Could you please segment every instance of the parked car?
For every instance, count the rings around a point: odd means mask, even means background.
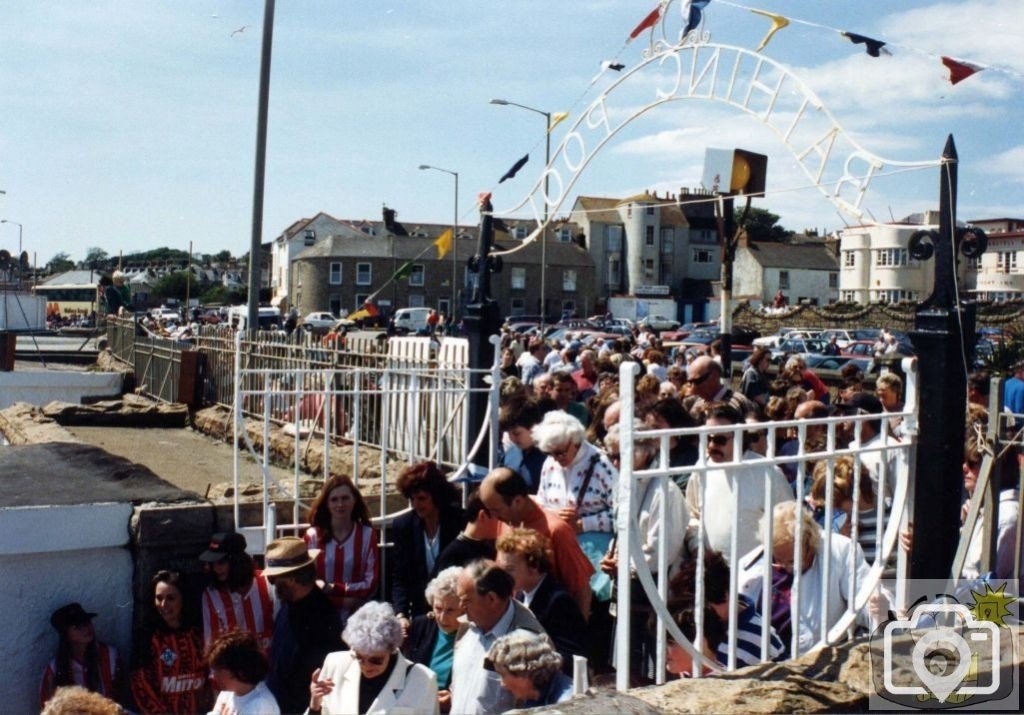
[[[393,323],[396,332],[401,333],[416,333],[429,327],[427,320],[431,312],[431,308],[421,307],[409,307],[399,309],[395,312]]]
[[[802,355],[823,354],[824,350],[826,346],[826,342],[819,339],[796,337],[788,337],[780,343],[778,347],[772,351],[772,357],[773,361],[782,359],[787,355],[796,353]]]
[[[680,325],[680,322],[660,315],[650,315],[638,320],[637,325],[641,327],[648,327],[656,331],[668,331],[677,329]]]
[[[306,329],[318,332],[326,331],[338,322],[338,318],[329,312],[310,312],[302,321],[301,326]]]

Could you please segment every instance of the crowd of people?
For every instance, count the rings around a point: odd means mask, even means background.
[[[311,506],[306,533],[270,542],[258,567],[241,533],[216,533],[200,555],[205,584],[173,570],[152,576],[149,646],[122,672],[115,649],[98,641],[91,623],[96,614],[75,602],[57,610],[50,621],[59,634],[59,648],[43,677],[40,699],[45,708],[61,700],[66,686],[80,686],[140,713],[487,713],[560,702],[572,696],[574,668],[581,663],[595,679],[612,672],[614,619],[631,619],[630,678],[636,685],[653,682],[657,625],[632,558],[629,612],[613,608],[621,555],[615,538],[623,430],[707,428],[704,437],[677,435],[667,444],[640,437],[633,446],[632,469],[643,470],[636,489],[635,508],[643,567],[655,575],[667,563],[670,613],[686,641],[669,639],[667,670],[680,676],[789,657],[807,651],[851,607],[856,627],[869,628],[883,620],[889,605],[881,591],[855,603],[849,573],[863,584],[877,556],[877,540],[897,477],[904,471],[901,378],[883,373],[869,392],[863,375],[848,370],[841,388],[831,390],[796,356],[774,371],[764,351],[754,350],[736,390],[714,356],[668,356],[653,333],[589,349],[568,341],[558,348],[505,335],[500,407],[501,463],[477,484],[458,489],[438,464],[424,461],[404,468],[395,485],[411,507],[380,534],[357,485],[347,476],[330,477]],[[635,383],[634,425],[622,425],[618,367],[628,359],[643,367]],[[843,415],[832,431],[820,423],[770,432],[756,425],[767,420],[804,420]],[[983,448],[974,429],[964,476],[976,474]],[[830,454],[849,445],[882,448],[853,457]],[[796,457],[781,469],[765,460],[772,438],[774,455]],[[800,574],[799,602],[791,609],[795,574]],[[387,543],[387,570],[382,569],[381,543]],[[668,480],[649,475],[671,468]],[[735,569],[739,591],[728,588]]]

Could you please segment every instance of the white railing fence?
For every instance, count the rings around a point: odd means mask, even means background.
[[[764,616],[760,642],[762,659],[767,659],[772,609],[772,519],[767,518],[755,551],[745,554],[739,547],[741,533],[756,533],[759,524],[740,522],[740,500],[754,498],[763,505],[763,513],[771,515],[778,500],[773,471],[786,464],[796,469],[791,499],[804,505],[813,463],[824,462],[826,472],[823,529],[817,549],[814,586],[822,585],[817,603],[801,594],[802,568],[793,568],[789,613],[792,632],[787,652],[796,656],[842,639],[867,619],[870,599],[882,589],[882,573],[895,566],[896,593],[887,596],[899,606],[904,605],[907,558],[904,550],[896,548],[899,532],[906,527],[917,435],[918,388],[915,359],[905,359],[902,365],[906,378],[906,398],[903,412],[871,415],[836,416],[814,419],[677,429],[633,431],[635,365],[628,363],[621,366],[620,471],[617,513],[630,515],[616,524],[619,553],[632,555],[618,560],[617,613],[630,613],[631,576],[635,575],[657,617],[655,672],[657,682],[664,682],[668,637],[689,652],[695,662],[694,674],[736,668],[738,595],[746,587],[757,593]],[[731,517],[729,546],[721,550],[730,566],[727,663],[713,662],[681,632],[668,609],[670,565],[665,550],[665,520],[659,520],[657,572],[654,576],[642,553],[637,510],[638,484],[658,479],[662,504],[666,503],[669,479],[688,474],[699,481],[698,506],[701,518],[692,520],[688,543],[696,542],[695,617],[696,643],[703,643],[705,630],[704,558],[708,545],[708,517]],[[845,456],[853,459],[855,476],[860,474],[862,465],[871,467],[877,500],[872,514],[850,508],[851,542],[861,541],[861,523],[873,516],[877,524],[873,545],[874,560],[858,569],[832,563],[834,535],[831,528],[836,514],[834,502],[835,463]],[[693,439],[698,441],[700,458],[695,466],[633,469],[634,448],[640,440],[657,440],[661,458],[655,464],[667,465],[672,439]],[[618,618],[616,628],[616,681],[618,689],[628,688],[630,673],[630,618]],[[837,433],[843,423],[858,425],[864,421],[884,424],[879,438],[862,443],[860,427],[853,428],[854,440],[843,448]],[[731,433],[734,453],[728,462],[710,462],[707,457],[709,436]],[[712,476],[730,481],[732,504],[707,503],[707,489]],[[744,433],[766,432],[766,454],[743,453]],[[804,564],[806,554],[802,519],[795,520],[793,564]],[[776,452],[784,437],[797,440],[797,451],[785,457]],[[888,420],[903,419],[903,442],[889,436]],[[825,445],[808,443],[808,430],[824,431]],[[837,608],[831,582],[835,581],[846,596],[841,608]],[[852,504],[860,504],[860,478],[853,481]],[[817,612],[817,622],[808,622],[807,611]],[[741,569],[745,564],[748,578],[741,584]],[[854,562],[862,549],[852,548]]]

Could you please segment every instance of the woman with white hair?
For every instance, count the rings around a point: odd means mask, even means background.
[[[613,509],[618,472],[604,454],[586,440],[584,425],[564,411],[556,410],[546,414],[541,422],[533,427],[532,436],[538,448],[548,456],[543,465],[537,499],[542,506],[555,512],[578,532],[603,532],[609,534],[613,531]]]
[[[776,504],[772,514],[772,543],[769,563],[760,545],[740,561],[742,570],[739,576],[739,591],[753,602],[759,610],[763,608],[761,597],[764,570],[771,567],[771,624],[782,639],[788,656],[791,652],[794,616],[797,621],[798,655],[806,652],[821,639],[823,621],[827,631],[835,626],[859,594],[850,591],[850,574],[855,571],[857,592],[862,590],[870,570],[860,546],[841,534],[832,532],[829,547],[829,566],[827,577],[824,569],[826,544],[825,535],[814,519],[812,513],[793,500]],[[867,628],[873,627],[877,614],[886,612],[886,598],[874,594],[866,605],[857,611],[856,623]],[[800,570],[799,601],[791,613],[790,598],[796,570]],[[767,528],[767,514],[761,521],[761,536],[762,542]],[[797,521],[801,523],[800,548],[796,548]],[[827,612],[823,612],[822,595],[828,590]]]
[[[492,669],[501,676],[502,685],[516,700],[516,708],[530,708],[554,704],[570,699],[573,694],[572,680],[561,671],[562,658],[547,635],[519,630],[499,638],[488,652],[484,667]]]
[[[424,665],[434,672],[437,678],[439,704],[443,707],[450,702],[450,686],[456,636],[465,610],[458,596],[458,579],[464,568],[453,566],[443,570],[427,584],[425,595],[431,610],[426,614],[417,616],[412,620],[406,640],[402,648],[403,653],[410,661]]]
[[[405,712],[412,713],[438,713],[436,676],[427,666],[410,662],[398,651],[403,639],[402,626],[389,603],[368,602],[350,617],[342,634],[343,640],[351,649],[328,654],[322,667],[313,673],[310,689],[311,695],[308,713],[332,714]]]

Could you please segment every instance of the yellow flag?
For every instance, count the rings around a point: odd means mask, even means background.
[[[773,22],[768,31],[755,51],[759,52],[766,47],[772,38],[777,32],[790,24],[790,20],[783,16],[758,9],[751,9],[751,12],[767,17]]]
[[[548,129],[549,133],[560,123],[569,117],[569,112],[558,112],[551,115],[551,122]]]
[[[438,252],[438,259],[442,259],[452,248],[452,230],[448,228],[434,243],[434,244]]]

